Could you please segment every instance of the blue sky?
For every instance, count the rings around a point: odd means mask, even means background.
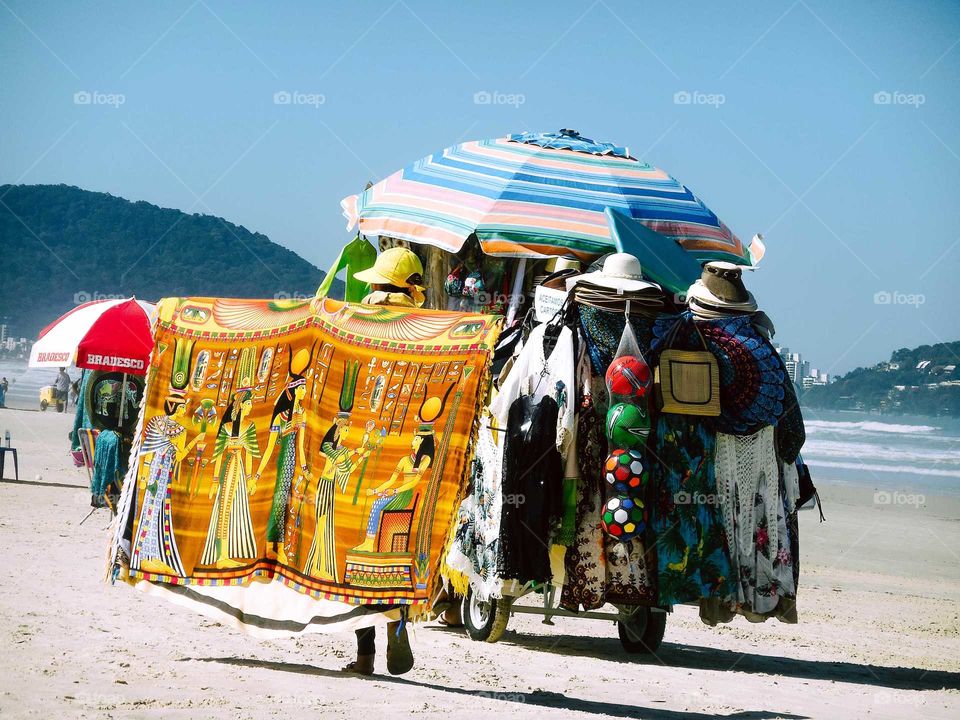
[[[535,3],[358,2],[346,3],[259,3],[180,0],[166,3],[27,2],[0,0],[0,124],[0,183],[65,183],[186,211],[216,214],[266,235],[325,268],[348,238],[338,201],[417,158],[457,142],[526,130],[577,129],[590,138],[629,145],[634,155],[662,168],[689,186],[745,241],[759,230],[767,236],[768,256],[748,284],[778,326],[777,340],[803,352],[815,367],[836,373],[884,359],[894,348],[960,339],[957,293],[960,267],[960,4],[948,2],[637,3],[623,0]],[[512,102],[477,104],[474,96],[485,91]],[[299,93],[300,103],[274,103],[281,92]]]

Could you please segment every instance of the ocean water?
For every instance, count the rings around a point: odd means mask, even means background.
[[[10,385],[6,395],[6,405],[11,408],[40,410],[39,399],[40,388],[54,383],[59,371],[55,368],[28,368],[25,361],[0,361],[0,377],[6,377]],[[73,367],[67,369],[72,379],[77,379],[81,371]]]
[[[881,415],[855,412],[821,411],[803,407],[807,439],[801,455],[810,467],[815,484],[826,483],[852,484],[894,492],[960,495],[960,419]],[[24,362],[0,361],[0,376],[6,376],[11,385],[6,398],[8,408],[39,409],[39,388],[53,383],[57,374],[56,369],[29,369]],[[75,367],[67,370],[74,379],[80,375]]]
[[[803,408],[807,438],[801,455],[810,468],[815,485],[820,481],[868,486],[888,491],[960,495],[960,419],[881,415],[864,413],[821,411]]]

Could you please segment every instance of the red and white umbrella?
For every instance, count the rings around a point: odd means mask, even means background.
[[[151,323],[157,307],[153,304],[131,298],[88,302],[73,309],[43,329],[32,349],[29,363],[30,367],[58,367],[72,365],[87,369],[145,375],[153,345]]]

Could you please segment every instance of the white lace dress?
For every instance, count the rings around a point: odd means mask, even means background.
[[[741,436],[718,433],[715,458],[717,491],[730,552],[732,569],[735,574],[736,597],[729,598],[730,609],[751,616],[775,614],[782,598],[796,598],[790,538],[788,533],[785,495],[794,494],[781,484],[781,466],[776,453],[773,426],[768,426],[751,435]]]

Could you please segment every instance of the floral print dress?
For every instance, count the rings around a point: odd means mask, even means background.
[[[718,503],[713,460],[716,437],[699,418],[678,415],[664,414],[658,419],[653,442],[651,475],[655,485],[657,496],[654,506],[654,524],[659,574],[659,600],[662,605],[696,602],[703,598],[728,598],[735,590],[735,580],[731,567],[727,535]]]

